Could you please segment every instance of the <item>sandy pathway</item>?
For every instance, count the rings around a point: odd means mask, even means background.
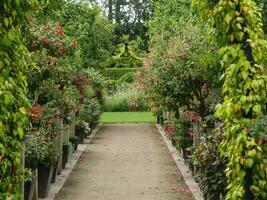
[[[59,194],[58,199],[63,200],[192,200],[193,198],[188,193],[183,179],[158,132],[154,125],[142,124],[117,124],[113,125],[107,125],[103,126],[86,150]]]

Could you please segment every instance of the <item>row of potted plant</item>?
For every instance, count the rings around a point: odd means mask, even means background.
[[[57,175],[61,174],[61,171],[64,170],[71,156],[71,152],[76,151],[79,144],[84,142],[84,139],[90,135],[91,129],[86,122],[82,122],[86,125],[85,126],[75,125],[75,135],[70,137],[69,138],[69,142],[58,141],[58,136],[60,136],[60,133],[51,140],[51,138],[46,137],[44,133],[37,132],[33,135],[28,135],[26,138],[25,161],[25,167],[31,170],[31,175],[24,185],[24,199],[26,200],[33,199],[34,196],[38,196],[39,198],[43,198],[47,197],[51,183],[55,183]],[[58,142],[62,143],[61,144],[60,148],[56,147]],[[64,135],[68,133],[63,132]]]
[[[92,69],[86,69],[81,67],[77,50],[78,44],[75,39],[64,33],[64,29],[60,24],[55,22],[43,23],[33,20],[32,21],[29,28],[30,32],[27,42],[31,57],[31,64],[36,66],[28,69],[28,86],[29,90],[28,94],[29,98],[32,102],[32,106],[29,110],[30,126],[26,135],[25,162],[25,167],[32,171],[32,176],[25,183],[25,192],[24,197],[28,200],[33,198],[35,189],[34,185],[38,185],[37,189],[38,197],[45,198],[48,194],[50,184],[56,181],[56,177],[65,168],[70,156],[71,150],[77,150],[78,144],[83,142],[84,138],[91,133],[91,130],[95,128],[99,121],[100,115],[102,110],[101,106],[103,102],[102,94],[104,87],[104,83],[103,79],[99,73]]]

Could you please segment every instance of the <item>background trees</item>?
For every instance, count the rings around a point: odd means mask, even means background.
[[[124,35],[129,35],[131,39],[136,39],[137,36],[140,36],[144,40],[146,45],[148,40],[146,33],[147,31],[147,25],[146,23],[152,13],[152,0],[102,0],[101,2],[103,6],[106,10],[109,20],[116,23],[115,33],[116,37],[116,42],[117,44],[121,42],[120,38]]]

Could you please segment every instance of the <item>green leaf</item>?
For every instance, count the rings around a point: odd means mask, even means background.
[[[251,158],[247,158],[245,161],[245,165],[247,168],[251,168],[254,163],[254,160]]]
[[[253,105],[253,110],[255,114],[261,114],[262,112],[261,104],[260,106],[259,104],[254,106]]]
[[[8,18],[4,18],[4,23],[7,28],[9,24],[9,22]]]
[[[225,16],[224,21],[229,25],[231,21],[233,18],[230,13],[229,13]]]

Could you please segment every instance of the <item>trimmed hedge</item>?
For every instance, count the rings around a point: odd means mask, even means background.
[[[108,77],[108,78],[117,80],[121,78],[123,76],[128,73],[134,73],[136,72],[136,68],[105,68],[103,74],[103,76]]]

